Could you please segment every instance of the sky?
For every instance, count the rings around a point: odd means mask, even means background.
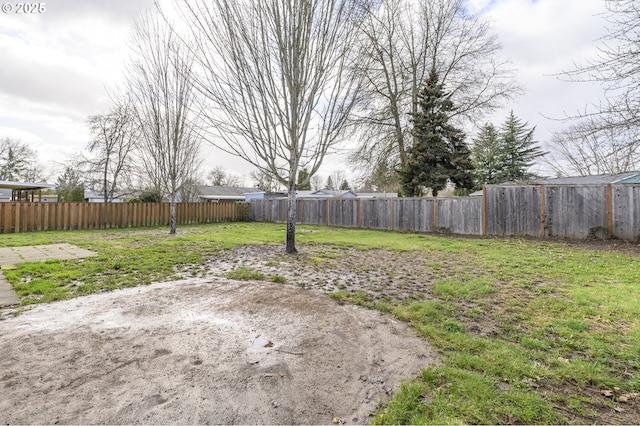
[[[49,175],[49,182],[54,182],[63,162],[76,158],[86,146],[90,137],[86,123],[89,116],[108,112],[110,105],[109,91],[114,91],[123,82],[123,71],[129,55],[128,41],[133,18],[141,11],[153,8],[153,0],[53,0],[44,2],[44,11],[39,13],[16,13],[18,1],[4,0],[0,20],[0,136],[20,139],[37,152]],[[536,127],[535,136],[544,148],[553,131],[561,129],[564,125],[559,119],[584,108],[586,104],[596,103],[602,94],[598,86],[563,81],[557,75],[596,55],[597,40],[606,32],[601,14],[604,10],[604,0],[469,0],[470,9],[485,16],[490,22],[502,45],[501,58],[509,60],[524,93],[486,119],[499,126],[511,109],[521,119]],[[241,161],[207,147],[205,154],[204,170],[220,165],[236,175],[249,175],[252,167]],[[351,169],[342,156],[327,157],[320,175],[328,176],[333,171]],[[5,7],[13,11],[5,14]]]

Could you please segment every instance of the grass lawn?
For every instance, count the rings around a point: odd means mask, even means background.
[[[410,323],[418,333],[434,345],[441,354],[441,365],[425,368],[417,379],[404,383],[389,404],[380,410],[375,423],[466,423],[475,424],[640,423],[640,266],[638,250],[620,250],[611,246],[576,246],[542,240],[465,238],[300,226],[297,239],[300,244],[319,244],[367,252],[373,250],[416,254],[416,267],[428,268],[431,279],[424,282],[428,289],[423,298],[400,301],[388,296],[382,300],[369,293],[340,291],[332,295],[335,299],[386,311]],[[163,229],[68,231],[1,235],[0,244],[6,246],[69,243],[98,252],[100,256],[79,260],[21,264],[5,273],[24,304],[47,302],[96,292],[203,273],[206,261],[217,252],[247,244],[284,244],[284,225],[235,223],[181,227],[173,238]],[[237,279],[262,277],[249,270],[240,269]]]

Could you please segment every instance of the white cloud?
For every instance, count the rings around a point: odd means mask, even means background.
[[[596,54],[599,38],[606,32],[601,14],[604,10],[604,2],[600,0],[497,0],[493,1],[473,0],[481,6],[489,6],[484,15],[489,19],[503,46],[502,55],[511,61],[518,80],[524,87],[526,93],[492,116],[491,121],[500,125],[510,109],[520,118],[536,126],[536,138],[543,143],[551,138],[552,132],[565,126],[559,119],[584,108],[586,104],[596,102],[602,93],[600,87],[594,84],[569,83],[560,78],[561,72],[573,70],[576,63],[583,63]]]
[[[0,13],[0,136],[7,133],[21,139],[40,151],[40,158],[51,163],[64,161],[85,147],[89,137],[85,122],[89,115],[106,112],[109,104],[106,88],[114,88],[123,80],[122,71],[128,53],[128,42],[132,19],[139,11],[153,8],[153,0],[111,0],[107,1],[58,0],[47,3],[47,12],[40,15],[9,15]],[[598,0],[468,0],[470,12],[480,13],[490,21],[503,46],[502,56],[510,60],[526,93],[489,119],[497,124],[501,123],[511,108],[519,117],[537,127],[536,137],[541,141],[548,140],[551,131],[563,125],[543,117],[561,118],[565,112],[574,112],[588,103],[596,102],[601,93],[597,87],[563,82],[554,75],[573,68],[574,62],[583,63],[595,54],[598,39],[604,32],[604,22],[598,14],[604,11],[604,1]],[[203,155],[207,168],[222,164],[235,173],[248,175],[250,168],[242,161],[206,148]],[[341,154],[328,157],[323,174],[336,169],[349,169]]]
[[[152,7],[153,0],[131,0],[89,1],[58,0],[47,4],[47,12],[40,14],[0,14],[0,57],[2,61],[0,68],[0,132],[10,133],[33,146],[49,162],[64,162],[86,146],[88,139],[88,133],[85,123],[88,116],[105,112],[109,106],[108,90],[118,86],[123,78],[123,68],[128,52],[129,31],[132,19],[139,10]]]

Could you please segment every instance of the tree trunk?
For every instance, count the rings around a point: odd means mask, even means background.
[[[286,243],[286,254],[298,254],[295,246],[295,238],[296,216],[296,192],[295,183],[293,183],[289,186],[288,197],[287,220]]]
[[[170,235],[175,235],[176,233],[176,205],[175,201],[171,201],[170,206]]]

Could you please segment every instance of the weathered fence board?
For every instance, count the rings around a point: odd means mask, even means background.
[[[598,229],[607,229],[607,186],[545,186],[545,202],[546,210],[545,215],[546,219],[545,224],[546,235],[570,238],[585,238]]]
[[[57,203],[35,202],[1,202],[0,207],[0,233],[26,232],[48,230],[106,229],[115,228],[160,226],[168,225],[170,215],[168,203]],[[176,207],[177,225],[249,220],[249,206],[245,203],[178,203]]]
[[[485,234],[490,235],[497,235],[501,236],[516,235],[541,236],[542,230],[541,203],[541,188],[537,186],[521,186],[517,187],[499,186],[487,186],[485,190],[486,226]]]
[[[611,209],[609,213],[612,227],[611,231],[613,237],[629,240],[636,240],[640,239],[640,186],[621,185],[617,185],[612,187],[611,202]]]

